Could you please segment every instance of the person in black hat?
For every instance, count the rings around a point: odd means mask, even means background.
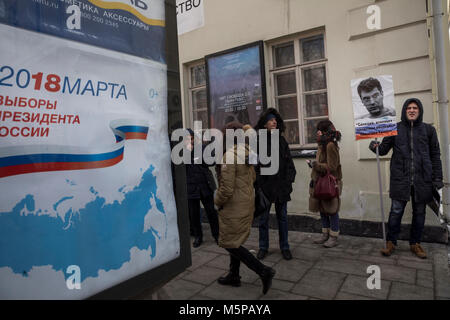
[[[380,155],[385,155],[393,148],[390,169],[390,186],[389,191],[392,202],[389,216],[386,248],[381,249],[381,254],[388,257],[394,252],[400,231],[402,217],[408,201],[412,201],[413,215],[409,241],[411,251],[422,260],[428,256],[420,245],[425,222],[426,205],[433,200],[433,188],[439,189],[443,187],[443,177],[439,143],[436,131],[434,127],[423,122],[423,107],[420,99],[412,98],[405,101],[402,111],[401,121],[397,125],[398,136],[385,137],[382,142],[372,141],[368,148],[376,154],[377,147]]]
[[[191,163],[186,165],[186,173],[187,185],[188,201],[191,235],[195,237],[193,244],[194,248],[199,247],[203,241],[203,234],[201,222],[200,205],[200,201],[201,201],[205,210],[211,229],[211,233],[217,244],[218,240],[219,228],[217,212],[214,207],[214,192],[216,188],[215,182],[212,173],[209,169],[207,164],[201,163],[199,159],[194,158],[194,145],[198,142],[192,129],[186,129],[190,133],[184,137],[187,149],[191,151]],[[203,146],[199,146],[203,151]]]
[[[262,165],[257,166],[257,175],[256,186],[260,187],[270,202],[275,204],[275,208],[279,231],[279,244],[282,255],[284,259],[288,260],[292,259],[288,239],[287,202],[291,200],[290,195],[292,191],[292,184],[295,180],[296,170],[291,156],[289,147],[287,142],[282,135],[285,129],[284,122],[277,110],[273,108],[268,108],[260,117],[255,129],[258,130],[268,130],[267,150],[271,150],[271,141],[270,132],[275,129],[279,129],[279,148],[278,152],[279,162],[279,169],[277,173],[273,175],[262,175],[260,170]],[[268,210],[259,217],[259,250],[257,255],[258,259],[263,259],[268,254],[269,242],[269,220],[271,205]]]

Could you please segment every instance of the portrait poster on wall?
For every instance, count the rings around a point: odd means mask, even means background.
[[[397,135],[397,127],[396,112],[394,102],[394,92],[392,76],[388,75],[382,75],[351,80],[352,100],[356,140],[377,138],[381,137]]]
[[[207,73],[207,93],[210,128],[216,128],[220,130],[229,122],[238,121],[243,124],[251,124],[254,128],[260,115],[266,108],[264,65],[263,46],[262,42],[257,42],[248,45],[232,49],[205,57]]]
[[[167,66],[165,60],[165,0],[139,1],[109,0],[47,1],[22,1],[0,0],[0,38],[2,42],[0,53],[0,191],[0,299],[80,299],[87,298],[175,259],[180,255],[180,248],[177,215],[172,183],[170,148],[167,132]]]

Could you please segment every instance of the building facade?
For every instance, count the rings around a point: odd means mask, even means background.
[[[350,83],[352,79],[386,75],[392,75],[394,90],[394,101],[398,122],[404,100],[411,97],[419,98],[424,103],[424,121],[432,124],[439,130],[440,123],[436,101],[436,75],[433,40],[431,0],[316,0],[203,0],[204,20],[201,27],[179,35],[179,47],[183,117],[183,126],[192,127],[195,120],[202,121],[203,128],[208,127],[208,93],[205,63],[205,57],[222,51],[256,42],[262,40],[264,57],[263,64],[267,107],[276,107],[287,123],[286,137],[289,142],[297,171],[297,175],[288,209],[289,216],[304,219],[319,219],[316,215],[308,212],[308,190],[310,178],[310,170],[305,161],[313,153],[305,151],[315,150],[315,124],[322,119],[330,119],[342,134],[340,149],[344,185],[342,194],[341,219],[378,224],[381,220],[376,156],[367,148],[371,140],[356,141]],[[389,154],[381,160],[384,211],[386,221],[390,210],[389,187]],[[428,213],[425,226],[438,227],[439,221],[434,214]],[[411,209],[409,204],[403,222],[409,224],[411,220]],[[448,1],[444,0],[446,18],[448,22]],[[445,30],[448,39],[448,26]]]

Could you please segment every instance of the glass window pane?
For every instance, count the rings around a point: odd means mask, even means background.
[[[205,109],[207,108],[206,89],[202,89],[202,90],[193,91],[192,94],[192,107],[193,111],[200,109]]]
[[[205,71],[205,65],[203,64],[201,65],[195,66],[191,68],[191,86],[193,87],[197,86],[204,85],[206,84]]]
[[[317,124],[321,121],[327,119],[317,119],[313,120],[307,120],[305,121],[306,135],[306,143],[316,143],[317,141],[316,135],[317,131]]]
[[[300,144],[299,134],[299,130],[298,121],[293,121],[291,122],[285,122],[286,129],[284,133],[284,135],[286,139],[289,144]]]
[[[285,120],[292,119],[296,119],[298,118],[297,97],[292,97],[288,98],[284,98],[278,99],[278,109],[282,118]]]
[[[278,96],[287,94],[291,94],[296,93],[296,82],[295,71],[294,71],[287,73],[279,74],[275,76],[276,80],[277,88],[277,94]]]
[[[325,67],[323,64],[322,66],[314,67],[307,68],[303,69],[303,78],[304,90],[307,91],[312,91],[317,90],[326,89],[327,85],[326,80],[326,74]]]
[[[321,93],[319,94],[307,94],[303,97],[305,97],[305,116],[307,117],[328,116],[328,110],[327,93]]]
[[[202,129],[207,129],[208,127],[208,118],[207,111],[200,111],[198,112],[194,112],[194,121],[202,121]]]
[[[291,44],[275,47],[274,49],[275,67],[279,67],[296,64],[295,63],[294,51],[294,47],[293,43],[289,43]]]
[[[323,35],[322,35],[318,37],[309,38],[301,40],[302,56],[303,59],[302,62],[306,62],[318,60],[322,59],[325,57],[324,48],[324,42]]]

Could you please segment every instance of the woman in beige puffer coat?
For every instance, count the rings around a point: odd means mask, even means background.
[[[219,246],[225,248],[230,254],[230,270],[227,276],[219,278],[218,282],[223,285],[241,286],[239,272],[241,261],[260,276],[263,284],[263,294],[266,294],[271,285],[272,279],[275,274],[275,270],[264,265],[243,246],[250,234],[254,211],[254,189],[253,184],[256,178],[254,167],[249,163],[250,151],[248,144],[240,143],[235,143],[233,147],[229,148],[224,154],[222,164],[216,167],[218,175],[219,186],[213,202],[218,207],[219,221]],[[224,136],[224,146],[226,146],[225,131],[227,129],[239,130],[240,129],[249,129],[252,127],[248,125],[244,127],[239,123],[234,122],[227,125],[223,130]]]

